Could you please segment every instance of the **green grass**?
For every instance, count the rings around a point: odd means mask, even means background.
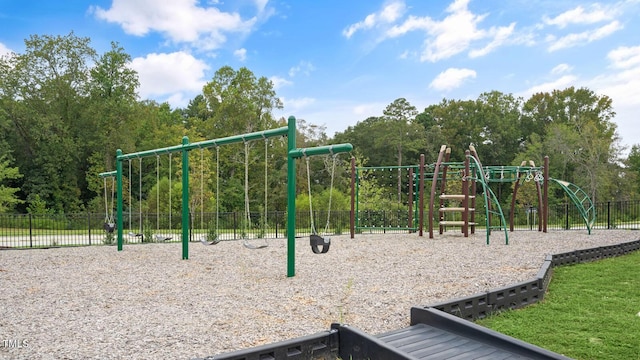
[[[640,250],[631,254],[590,263],[555,268],[553,278],[544,301],[518,310],[508,311],[477,321],[478,324],[575,359],[596,359],[601,360],[640,359]]]

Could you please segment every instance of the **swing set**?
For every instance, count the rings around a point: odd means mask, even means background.
[[[329,199],[327,209],[327,219],[323,234],[318,234],[315,227],[314,220],[314,215],[312,201],[311,182],[311,178],[309,161],[309,157],[304,156],[306,164],[307,183],[309,203],[310,221],[311,232],[310,239],[310,243],[313,253],[318,254],[322,254],[327,253],[330,247],[330,238],[325,235],[329,232],[332,197],[333,192],[337,155],[331,152],[332,160],[329,194]]]
[[[296,183],[296,159],[328,154],[333,155],[351,151],[354,147],[348,143],[305,148],[296,148],[296,117],[290,116],[285,127],[191,143],[187,136],[183,136],[181,145],[125,154],[119,148],[116,152],[116,170],[99,174],[100,177],[106,178],[115,176],[116,210],[116,215],[113,231],[117,231],[117,245],[118,251],[123,251],[123,162],[142,158],[175,153],[180,153],[182,158],[182,210],[181,227],[182,259],[188,259],[189,253],[189,194],[189,153],[193,150],[213,147],[217,148],[224,145],[243,142],[246,148],[249,141],[287,136],[287,277],[295,277],[295,248],[296,214],[295,205]],[[310,241],[314,253],[326,253],[331,239],[321,237],[313,228]],[[250,224],[250,213],[248,203],[248,170],[245,165],[245,227]],[[105,224],[113,223],[113,212],[110,219],[106,205]],[[251,244],[245,238],[244,245],[250,248],[260,248],[266,246]],[[213,239],[202,239],[203,243],[214,243],[218,238]],[[219,174],[216,174],[217,192],[219,196]],[[267,209],[267,195],[265,190],[265,217]],[[265,160],[265,178],[268,171],[268,166]],[[220,208],[216,199],[216,211]],[[217,165],[219,171],[219,159],[216,159]],[[217,158],[220,154],[216,149]],[[249,151],[245,151],[246,157]],[[218,224],[216,219],[216,229]]]

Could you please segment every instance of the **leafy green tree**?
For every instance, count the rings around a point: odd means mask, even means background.
[[[204,86],[203,95],[208,111],[213,115],[206,120],[202,130],[204,137],[211,138],[259,131],[275,127],[275,122],[270,111],[282,108],[282,103],[273,90],[273,84],[265,77],[258,78],[248,69],[243,67],[236,71],[229,66],[224,66],[215,73],[213,79]]]
[[[15,205],[21,203],[21,201],[16,195],[18,188],[7,185],[8,181],[18,179],[22,177],[17,167],[10,167],[10,161],[4,156],[0,156],[0,213],[4,213],[13,209]]]
[[[111,42],[111,50],[100,56],[95,66],[91,68],[88,86],[89,90],[89,102],[86,113],[87,122],[91,122],[93,127],[87,135],[86,143],[94,147],[101,145],[98,149],[103,157],[103,163],[106,169],[115,169],[115,149],[121,149],[126,152],[131,152],[135,147],[135,141],[130,135],[135,132],[137,124],[136,120],[137,90],[139,83],[137,73],[127,66],[131,62],[131,58],[118,43]]]
[[[83,116],[86,120],[80,151],[82,151],[81,166],[86,169],[86,181],[87,203],[94,195],[101,199],[103,183],[96,175],[101,172],[115,170],[115,154],[117,149],[121,149],[126,153],[135,150],[135,137],[131,136],[139,125],[137,117],[137,89],[139,85],[137,73],[128,67],[131,58],[119,44],[112,42],[110,50],[100,56],[95,65],[90,70],[87,103]],[[95,208],[95,201],[89,208]]]
[[[403,165],[403,147],[408,146],[418,147],[410,150],[422,150],[423,141],[422,143],[423,128],[411,126],[414,119],[418,112],[414,106],[409,103],[405,98],[398,98],[388,105],[383,112],[388,123],[388,127],[390,131],[386,137],[387,144],[393,146],[396,151],[397,166],[400,167]],[[397,174],[397,187],[398,203],[402,203],[402,171],[398,167]],[[417,130],[419,138],[412,139],[415,134],[413,130]]]
[[[441,103],[428,106],[421,116],[421,119],[426,120],[428,124],[433,122],[440,132],[439,137],[447,145],[451,148],[451,161],[463,161],[465,150],[472,144],[478,144],[482,142],[480,135],[482,132],[482,122],[478,120],[478,105],[475,101],[469,100],[451,100],[443,99]],[[479,154],[481,161],[484,154]],[[433,127],[427,130],[432,131]],[[438,144],[438,150],[441,144]],[[435,152],[437,155],[437,148]]]
[[[626,168],[623,178],[627,182],[631,183],[630,189],[633,189],[622,199],[628,200],[640,197],[640,145],[634,144],[631,148],[629,153],[625,162]]]
[[[25,41],[25,52],[1,59],[2,80],[0,90],[3,112],[11,123],[11,129],[7,141],[15,152],[16,163],[24,175],[21,187],[28,200],[38,194],[57,212],[65,211],[72,212],[81,209],[81,188],[85,170],[79,164],[80,149],[85,133],[82,114],[85,105],[84,96],[87,92],[87,81],[89,74],[89,67],[95,60],[96,53],[89,45],[89,39],[77,37],[72,33],[65,36],[40,36],[34,35]]]
[[[524,135],[521,129],[521,114],[520,109],[522,105],[522,100],[515,98],[510,94],[505,94],[495,91],[484,93],[475,101],[478,107],[478,111],[474,116],[481,129],[479,136],[478,142],[474,144],[477,151],[483,164],[488,165],[508,165],[512,163],[524,140]]]
[[[611,99],[604,95],[600,96],[588,89],[571,87],[563,90],[555,90],[550,93],[533,95],[524,105],[523,125],[541,137],[541,146],[536,147],[547,154],[538,154],[539,158],[550,154],[550,172],[552,176],[572,182],[585,188],[594,202],[599,198],[608,199],[614,196],[620,175],[620,170],[615,164],[619,161],[620,147],[615,124],[611,121],[615,115]]]
[[[282,103],[276,95],[272,82],[265,77],[257,77],[246,67],[235,70],[228,65],[217,70],[210,82],[203,87],[203,100],[199,99],[191,104],[192,112],[206,118],[197,128],[202,137],[211,139],[271,129],[282,125],[273,118],[272,110],[282,108]],[[220,152],[221,177],[225,180],[225,192],[222,196],[232,196],[220,200],[228,206],[236,207],[236,201],[231,194],[226,195],[230,190],[234,195],[239,189],[244,196],[244,191],[249,191],[250,204],[244,204],[240,208],[248,207],[252,211],[263,205],[261,200],[255,200],[264,198],[264,180],[260,181],[256,174],[264,174],[265,146],[256,142],[251,142],[244,144],[221,147]],[[270,141],[272,151],[276,148],[285,149],[275,141]],[[284,171],[283,168],[278,169],[274,167],[269,173]]]
[[[31,199],[27,208],[27,212],[30,214],[48,214],[53,213],[51,209],[47,207],[47,202],[40,198],[41,197],[37,194],[30,198]]]

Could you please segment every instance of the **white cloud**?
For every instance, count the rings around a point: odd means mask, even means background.
[[[557,79],[544,83],[533,86],[526,90],[524,93],[528,96],[538,93],[549,92],[559,89],[564,89],[568,87],[576,85],[575,83],[578,79],[576,76],[568,74],[569,75],[564,75]]]
[[[284,107],[290,112],[296,112],[307,107],[316,102],[316,99],[308,97],[304,97],[302,98],[281,98]]]
[[[435,89],[435,90],[446,91],[454,89],[460,87],[467,79],[476,78],[476,71],[470,69],[450,68],[442,72],[430,83],[429,87]]]
[[[2,43],[0,43],[0,56],[10,55],[13,51],[7,47],[7,46]]]
[[[246,59],[246,54],[247,50],[243,48],[239,49],[234,51],[234,55],[239,61],[244,62]]]
[[[381,24],[390,24],[394,22],[402,16],[406,10],[405,2],[396,0],[387,4],[378,12],[367,15],[364,20],[351,25],[344,30],[342,34],[347,38],[351,38],[357,31],[371,29]]]
[[[492,36],[493,40],[483,48],[478,50],[471,50],[468,55],[472,58],[484,56],[506,43],[508,39],[512,36],[515,27],[515,23],[512,23],[507,27],[491,28],[489,32]]]
[[[427,31],[431,28],[435,27],[437,23],[429,17],[417,17],[411,14],[403,23],[399,25],[395,25],[386,31],[386,36],[391,38],[401,36],[407,34],[408,32],[420,30]]]
[[[548,37],[551,43],[548,49],[549,52],[551,52],[580,45],[598,40],[608,36],[617,31],[622,29],[624,27],[619,21],[615,20],[608,24],[596,29],[586,31],[579,33],[574,33],[561,37],[558,39],[552,36]]]
[[[273,83],[274,90],[276,90],[285,86],[289,86],[293,84],[293,82],[281,77],[276,76],[272,76],[269,80]]]
[[[265,11],[264,10],[269,0],[254,0],[256,6],[259,12]]]
[[[612,99],[614,108],[616,115],[613,120],[618,126],[617,133],[622,136],[622,144],[628,147],[634,144],[640,144],[640,128],[637,124],[637,116],[640,106],[640,96],[638,96],[638,89],[640,89],[640,46],[634,47],[619,47],[611,51],[607,54],[607,58],[610,62],[609,71],[605,72],[598,76],[586,82],[586,86],[599,94],[605,95]]]
[[[543,22],[548,25],[554,25],[561,29],[573,24],[592,24],[612,20],[615,16],[617,12],[614,8],[605,8],[597,4],[592,4],[589,11],[585,11],[584,7],[580,6],[565,12],[553,18],[545,17],[543,18]]]
[[[177,93],[171,94],[171,95],[162,101],[162,102],[166,102],[170,104],[173,107],[186,107],[191,99],[185,97],[185,93],[179,92]]]
[[[626,47],[622,46],[613,50],[608,53],[607,57],[612,63],[612,67],[626,69],[635,66],[640,66],[640,46],[630,47]]]
[[[564,63],[558,65],[551,70],[551,74],[557,75],[569,72],[571,72],[573,69],[574,68],[569,65]]]
[[[311,72],[315,71],[315,67],[312,63],[305,61],[300,61],[299,64],[291,68],[290,69],[288,73],[290,77],[294,77],[298,74],[301,73],[307,76],[308,76],[312,73]]]
[[[606,56],[611,63],[609,68],[614,70],[605,73],[597,77],[590,81],[589,86],[606,95],[614,99],[614,108],[621,106],[640,106],[640,96],[638,96],[638,89],[640,89],[640,46],[634,47],[619,47],[609,52]],[[638,114],[636,109],[634,117]]]
[[[249,32],[256,21],[255,17],[244,21],[238,13],[223,12],[213,6],[204,7],[198,6],[198,2],[193,0],[175,0],[169,1],[141,0],[113,0],[111,7],[108,11],[98,6],[90,8],[97,18],[110,22],[118,23],[126,33],[142,37],[152,31],[156,31],[162,34],[174,43],[187,43],[205,50],[210,50],[218,48],[227,41],[225,34],[235,32]]]
[[[359,118],[367,118],[373,116],[379,115],[380,113],[381,104],[377,103],[368,103],[366,104],[360,104],[353,107],[351,112]]]
[[[469,52],[470,57],[476,57],[485,55],[507,42],[514,30],[515,22],[506,27],[492,27],[488,29],[483,29],[478,26],[487,16],[487,14],[479,15],[472,13],[468,8],[469,0],[456,0],[445,10],[449,14],[441,21],[436,21],[429,17],[422,17],[410,16],[401,24],[393,26],[386,32],[386,36],[391,38],[401,36],[413,31],[424,31],[427,36],[424,42],[424,48],[419,60],[434,62],[445,59],[467,50],[473,42],[486,39],[491,39],[483,48]]]
[[[145,58],[140,57],[133,59],[130,65],[130,67],[138,72],[140,83],[139,95],[143,98],[154,98],[160,96],[171,95],[183,92],[200,92],[206,81],[204,80],[205,72],[209,67],[206,63],[185,52],[181,51],[172,53],[156,53],[148,54]]]

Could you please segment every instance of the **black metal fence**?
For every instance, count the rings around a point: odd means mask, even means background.
[[[61,246],[103,245],[115,242],[115,232],[105,232],[105,215],[95,213],[80,213],[76,214],[0,214],[0,248],[39,248]],[[231,240],[261,238],[286,238],[286,211],[273,211],[267,213],[266,220],[263,213],[251,213],[249,222],[243,212],[209,213],[191,213],[190,226],[190,240],[195,241],[216,236],[221,240]],[[155,241],[156,237],[173,241],[181,241],[181,214],[125,213],[123,217],[123,232],[127,243]],[[604,202],[595,204],[597,217],[593,229],[640,229],[640,200],[619,202]],[[361,212],[358,216],[358,225],[367,228],[358,229],[357,233],[405,233],[409,231],[407,211],[400,213],[396,209]],[[548,230],[587,230],[577,208],[572,204],[550,206]],[[314,211],[313,225],[317,233],[334,235],[349,234],[350,211],[330,211],[329,219],[326,211]],[[514,214],[514,223],[516,231],[538,231],[538,213],[536,208],[517,208]],[[309,212],[298,212],[296,216],[296,236],[305,236],[311,233],[311,218]],[[484,224],[484,217],[481,211],[476,216],[476,223]],[[418,227],[418,218],[413,216],[414,228]],[[425,227],[429,215],[425,212]]]
[[[115,220],[105,218],[104,214],[88,213],[74,214],[0,214],[0,248],[43,248],[61,246],[80,246],[114,244],[116,240],[116,230],[108,232],[105,225]],[[243,212],[225,212],[216,217],[216,213],[199,213],[190,215],[190,241],[199,241],[217,236],[221,240],[231,240],[265,238],[286,238],[286,211],[273,211],[267,213],[266,220],[263,213],[253,212],[248,220]],[[159,239],[165,242],[177,242],[181,240],[182,214],[154,213],[123,213],[123,233],[125,243],[157,242]],[[317,233],[337,235],[349,232],[350,211],[331,211],[329,220],[326,211],[315,211],[313,223]],[[311,234],[311,218],[309,212],[298,212],[296,216],[296,236],[306,236]]]

